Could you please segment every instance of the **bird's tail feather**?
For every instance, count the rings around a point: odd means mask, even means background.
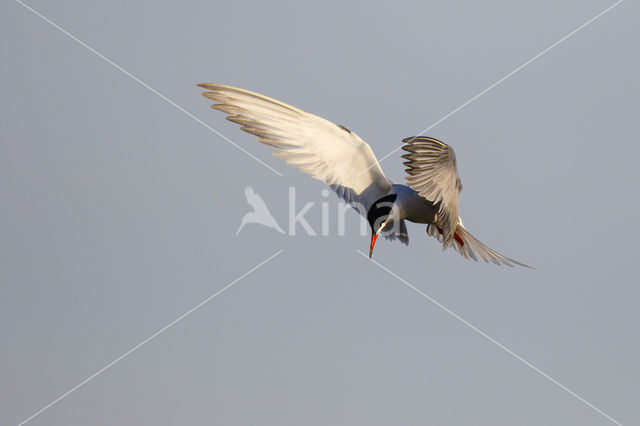
[[[478,240],[471,234],[459,223],[455,230],[452,245],[457,252],[467,259],[479,260],[480,259],[486,262],[492,262],[499,265],[502,264],[509,266],[519,265],[524,267],[531,268],[527,265],[506,257],[490,248]],[[442,243],[444,242],[443,232],[441,228],[431,224],[427,226],[427,234],[437,239]],[[448,247],[443,245],[443,251]]]

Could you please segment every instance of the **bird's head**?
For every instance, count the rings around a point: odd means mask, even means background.
[[[392,219],[391,213],[393,208],[394,203],[397,197],[397,194],[390,194],[379,199],[371,205],[367,213],[367,219],[370,225],[372,233],[370,247],[369,257],[371,257],[377,237]]]

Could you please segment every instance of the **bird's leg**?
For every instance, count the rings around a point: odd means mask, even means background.
[[[464,242],[461,238],[457,232],[454,232],[454,237],[456,240],[460,245],[460,246],[464,246]],[[436,227],[437,229],[440,234],[443,235],[443,229],[437,226]]]

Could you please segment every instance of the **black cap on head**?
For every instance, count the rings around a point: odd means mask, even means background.
[[[390,194],[386,196],[379,199],[371,205],[367,213],[367,219],[371,227],[373,233],[377,232],[378,228],[382,225],[383,221],[388,217],[391,211],[393,205],[397,197],[397,194]]]

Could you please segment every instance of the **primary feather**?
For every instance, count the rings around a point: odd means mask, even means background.
[[[364,216],[373,203],[387,194],[391,188],[392,184],[382,171],[370,146],[356,134],[345,127],[269,97],[243,89],[219,84],[202,83],[197,86],[209,90],[202,95],[216,102],[211,107],[229,114],[227,119],[240,125],[241,129],[256,136],[258,141],[277,149],[274,155],[284,160],[289,164],[329,185],[337,194]],[[395,236],[406,244],[406,226],[403,235]],[[395,235],[385,235],[391,238]]]
[[[452,243],[459,216],[458,212],[459,196],[462,186],[457,170],[455,152],[450,146],[434,138],[420,136],[404,139],[405,145],[401,148],[409,153],[401,156],[409,161],[403,163],[408,167],[405,171],[409,174],[406,178],[408,185],[420,195],[438,206],[437,224],[443,231],[443,242],[445,249]]]

